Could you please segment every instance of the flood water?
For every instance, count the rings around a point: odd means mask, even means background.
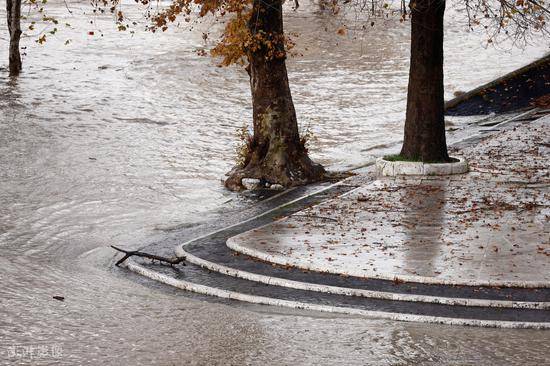
[[[194,51],[203,45],[202,30],[221,28],[213,22],[154,35],[138,29],[134,35],[116,32],[111,16],[96,17],[90,25],[90,7],[85,3],[65,3],[49,3],[49,13],[70,24],[42,45],[35,43],[36,36],[24,37],[24,73],[14,82],[3,69],[0,75],[0,364],[178,365],[183,364],[333,364],[344,359],[346,364],[482,364],[523,363],[544,364],[544,350],[550,339],[548,332],[490,330],[403,323],[306,313],[237,304],[221,304],[163,288],[112,267],[111,243],[133,249],[159,239],[172,230],[214,220],[220,208],[229,203],[236,207],[250,203],[223,189],[220,180],[233,164],[237,129],[250,122],[251,112],[247,74],[239,67],[219,68],[211,58],[198,56]],[[408,69],[408,26],[397,23],[380,24],[361,34],[336,35],[339,24],[331,15],[320,13],[315,5],[304,2],[297,12],[287,10],[286,29],[300,32],[297,49],[302,55],[288,61],[291,86],[301,128],[312,130],[311,157],[332,169],[345,169],[372,161],[376,155],[397,150],[402,131]],[[537,42],[521,51],[506,44],[484,50],[481,35],[464,33],[465,24],[451,11],[446,30],[446,95],[450,98],[455,91],[468,89],[536,59],[548,52],[548,43]],[[450,133],[451,140],[471,132],[464,128],[469,119],[452,119],[458,130]],[[0,38],[0,64],[7,64],[7,36],[4,30]],[[1,29],[6,29],[4,7],[0,7]],[[55,295],[65,296],[64,303],[51,298]]]

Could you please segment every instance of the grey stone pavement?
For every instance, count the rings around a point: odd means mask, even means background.
[[[262,227],[241,234],[229,239],[227,243],[231,249],[278,264],[351,276],[449,284],[534,287],[550,287],[550,228],[548,221],[550,214],[550,175],[548,161],[550,150],[550,117],[545,117],[533,122],[516,125],[451,154],[466,158],[471,166],[468,174],[444,177],[381,178],[341,196]]]

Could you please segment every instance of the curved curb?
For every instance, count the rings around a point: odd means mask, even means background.
[[[422,302],[446,305],[454,305],[501,308],[534,309],[550,309],[550,302],[538,302],[457,298],[404,294],[342,287],[310,283],[263,275],[232,268],[203,259],[185,251],[184,247],[196,241],[249,221],[267,214],[282,207],[299,201],[305,198],[322,192],[339,184],[338,182],[279,206],[243,221],[190,240],[175,247],[175,253],[176,257],[185,257],[187,261],[203,268],[229,276],[270,285],[310,291],[340,295],[399,301]],[[250,251],[246,248],[242,248],[235,244],[231,237],[227,241],[227,246],[231,249],[269,262],[276,263],[270,255],[263,256],[261,252]],[[406,280],[398,276],[384,278],[380,275],[372,277],[388,280]],[[411,281],[407,278],[406,282],[431,283],[428,281]],[[436,283],[430,284],[456,285],[456,283]],[[350,194],[353,190],[343,194]],[[282,265],[290,265],[289,262]]]
[[[397,275],[371,274],[367,277],[363,274],[345,273],[345,275],[365,279],[371,278],[376,279],[392,281],[399,281],[417,283],[432,285],[467,286],[533,288],[550,288],[550,283],[543,281],[525,281],[521,282],[513,281],[474,281],[462,282],[411,275]],[[232,250],[269,262],[285,266],[291,266],[302,269],[324,273],[330,273],[338,275],[342,275],[343,273],[311,267],[308,263],[292,263],[287,261],[285,257],[273,255],[240,246],[234,243],[235,236],[228,239],[226,244]],[[226,227],[203,235],[186,242],[175,247],[176,256],[187,256],[189,254],[183,250],[183,247],[197,240],[203,239],[209,236],[237,226],[268,214],[281,208],[287,206],[314,195],[321,193],[338,185],[345,184],[344,181],[340,181],[270,209],[262,213]],[[359,187],[342,194],[340,197],[350,194],[361,187]],[[270,223],[257,227],[261,228],[272,224]],[[283,191],[276,196],[284,194]]]
[[[401,275],[370,273],[366,275],[363,273],[355,273],[351,271],[346,273],[342,273],[335,270],[319,268],[305,261],[299,260],[295,260],[289,261],[287,257],[280,255],[269,254],[258,250],[241,246],[235,241],[236,236],[228,239],[226,245],[231,249],[237,252],[269,262],[284,266],[290,266],[300,269],[324,273],[329,273],[337,275],[344,275],[358,278],[367,279],[371,278],[376,279],[392,281],[408,282],[435,285],[462,286],[469,286],[523,288],[550,288],[550,283],[543,281],[482,281],[478,280],[468,281],[459,281],[411,275]]]
[[[459,162],[443,163],[428,163],[404,161],[389,161],[379,157],[376,161],[376,171],[379,176],[439,176],[461,174],[467,173],[469,169],[468,164],[464,158],[458,158]]]
[[[537,302],[481,299],[459,298],[441,297],[425,295],[418,295],[359,289],[334,286],[303,282],[276,277],[263,275],[236,269],[215,263],[198,257],[185,251],[181,246],[177,246],[175,252],[177,257],[185,257],[188,262],[209,270],[229,276],[269,285],[284,287],[295,289],[340,295],[361,297],[386,300],[416,302],[421,302],[445,305],[452,305],[476,307],[506,308],[529,309],[546,310],[550,309],[550,302]]]
[[[245,294],[192,283],[187,281],[176,279],[143,267],[128,259],[126,267],[132,271],[156,281],[184,290],[206,295],[258,304],[309,310],[316,311],[354,315],[397,321],[417,322],[452,325],[473,326],[496,328],[519,329],[550,329],[550,322],[523,322],[451,318],[421,315],[394,313],[379,311],[366,310],[353,308],[313,304]]]

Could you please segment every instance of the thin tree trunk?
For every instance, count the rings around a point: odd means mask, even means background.
[[[321,179],[325,170],[319,165],[312,162],[308,156],[304,144],[299,135],[296,115],[291,95],[285,61],[286,56],[283,41],[282,0],[253,0],[254,10],[249,22],[249,30],[253,36],[258,35],[270,40],[272,46],[266,46],[265,41],[257,48],[252,47],[248,54],[250,80],[253,106],[253,126],[254,132],[252,138],[248,143],[248,150],[243,166],[236,167],[230,172],[225,184],[229,189],[237,190],[242,189],[241,178],[254,178],[272,184],[280,184],[286,187],[310,182]]]
[[[20,25],[21,11],[21,0],[6,0],[6,5],[7,21],[10,38],[9,51],[9,70],[10,76],[18,76],[22,68],[22,64],[21,60],[19,43],[21,34],[22,33]]]
[[[412,17],[411,34],[411,54],[404,141],[401,153],[403,157],[413,160],[419,159],[425,162],[445,162],[450,160],[448,155],[445,134],[444,109],[443,60],[443,23],[445,7],[445,0],[413,0],[410,4]]]

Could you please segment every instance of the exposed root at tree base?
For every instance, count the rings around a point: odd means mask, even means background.
[[[327,178],[327,173],[321,165],[313,163],[307,157],[298,163],[291,167],[282,167],[271,165],[266,163],[260,164],[249,164],[245,167],[236,166],[228,173],[228,177],[225,181],[225,187],[233,191],[241,191],[245,189],[241,180],[248,178],[260,180],[260,186],[273,185],[280,185],[286,188],[321,181]]]

